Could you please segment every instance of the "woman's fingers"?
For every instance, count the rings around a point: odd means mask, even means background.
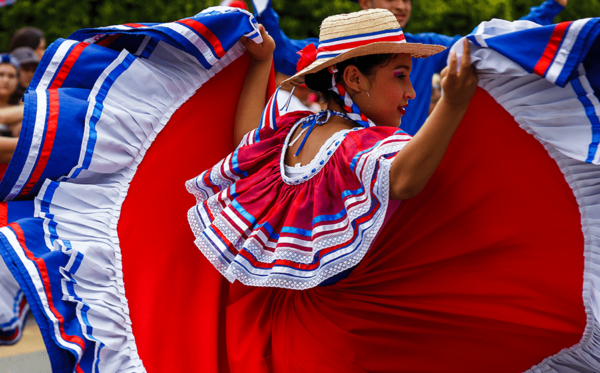
[[[248,48],[248,44],[251,40],[248,38],[244,36],[243,35],[240,39],[241,42],[244,47]]]
[[[262,25],[259,25],[259,31],[263,39],[262,43],[258,44],[250,39],[243,37],[240,39],[242,44],[243,44],[250,55],[254,60],[261,61],[267,60],[271,58],[275,47],[274,41]]]
[[[447,66],[440,72],[440,76],[442,80],[443,79],[447,76],[448,72],[448,66]]]
[[[448,67],[448,72],[447,77],[455,76],[457,73],[457,59],[456,52],[452,51],[450,53],[450,57]]]
[[[460,75],[463,76],[468,75],[469,73],[471,63],[470,48],[470,44],[466,38],[465,38],[463,42],[463,55],[461,59],[461,68]]]

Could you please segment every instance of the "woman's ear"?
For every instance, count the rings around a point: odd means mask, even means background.
[[[350,65],[345,68],[343,75],[343,80],[347,89],[348,89],[352,92],[359,92],[364,90],[368,90],[368,80],[366,76],[359,71],[357,67],[353,65]]]
[[[360,5],[363,10],[372,8],[372,0],[358,0],[359,5]]]

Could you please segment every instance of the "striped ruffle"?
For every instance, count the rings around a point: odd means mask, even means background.
[[[599,262],[600,250],[600,168],[600,155],[597,151],[600,127],[600,103],[586,76],[586,72],[582,63],[591,45],[600,34],[600,18],[581,20],[545,27],[528,22],[510,22],[498,20],[482,23],[469,38],[474,44],[471,55],[480,77],[479,86],[484,89],[513,116],[519,125],[543,144],[562,171],[576,198],[580,208],[582,228],[585,240],[583,251],[585,258],[585,270],[583,276],[583,301],[587,315],[587,326],[581,340],[578,344],[544,360],[527,371],[534,373],[548,372],[599,371],[600,342],[599,303],[596,295],[600,278]],[[536,36],[548,41],[546,45],[524,44],[531,50],[520,57],[512,56],[522,52],[516,40],[527,38],[535,40]],[[453,48],[461,57],[462,43],[458,42]]]
[[[216,7],[188,19],[160,25],[125,25],[77,32],[68,40],[59,40],[48,48],[25,98],[25,115],[22,132],[15,155],[0,185],[0,196],[5,201],[35,197],[35,211],[27,218],[17,220],[0,229],[0,251],[5,260],[14,263],[13,273],[29,302],[45,339],[54,371],[103,372],[144,372],[145,368],[138,355],[127,302],[117,227],[122,204],[128,192],[129,185],[150,146],[176,110],[208,80],[244,53],[239,38],[244,35],[260,41],[255,21],[249,13],[240,10]]]
[[[287,184],[283,175],[282,152],[297,121],[306,113],[284,116],[277,125],[278,131],[266,128],[246,136],[238,149],[213,167],[187,183],[186,188],[197,198],[197,204],[188,211],[188,219],[196,238],[196,244],[209,261],[231,282],[238,280],[246,285],[298,289],[312,288],[331,277],[358,264],[369,249],[384,221],[389,200],[389,171],[392,157],[409,142],[410,136],[396,129],[371,128],[352,131],[331,150],[320,166],[301,178],[301,183]],[[260,142],[253,140],[258,135]]]

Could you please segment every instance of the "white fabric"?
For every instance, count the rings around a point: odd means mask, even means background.
[[[268,6],[270,1],[270,0],[252,0],[253,5],[255,10],[259,17],[264,11]]]
[[[89,96],[89,107],[79,164],[70,173],[68,177],[56,182],[46,180],[35,201],[35,216],[44,219],[46,244],[50,250],[60,250],[71,258],[66,266],[61,268],[63,299],[80,304],[77,316],[87,339],[97,342],[98,372],[146,372],[138,355],[126,298],[117,228],[122,204],[131,181],[148,148],[176,110],[195,93],[198,88],[226,66],[243,54],[244,48],[239,42],[208,71],[201,66],[197,59],[163,42],[159,42],[149,59],[136,59],[113,83],[106,96],[100,117],[95,126],[98,135],[89,167],[84,166],[85,153],[92,129],[90,122],[100,89],[107,76],[126,59],[133,58],[124,50],[101,76]],[[81,358],[81,349],[76,344],[63,340],[60,331],[59,322],[50,310],[43,287],[34,265],[27,257],[10,229],[4,228],[0,231],[6,236],[22,263],[32,276],[32,281],[42,301],[43,309],[50,321],[50,327],[60,345],[72,351]],[[37,92],[41,103],[48,93],[42,90]],[[56,223],[57,239],[52,237],[50,229]],[[43,122],[46,110],[38,110],[39,120]],[[42,202],[50,203],[46,213]],[[69,282],[74,292],[69,291]]]
[[[351,162],[350,168],[363,188],[343,198],[344,214],[334,221],[328,220],[312,224],[311,233],[302,238],[271,232],[255,222],[263,221],[264,215],[253,215],[253,227],[236,217],[236,206],[228,197],[236,179],[225,174],[224,165],[230,163],[230,155],[212,168],[186,183],[187,190],[196,197],[197,205],[188,210],[188,220],[196,238],[195,242],[199,249],[221,274],[231,282],[238,280],[247,286],[275,287],[299,290],[311,288],[359,263],[367,252],[383,224],[389,200],[389,172],[392,160],[385,157],[397,153],[407,144],[411,137],[401,131],[380,141],[371,148],[359,151],[352,160],[342,158],[337,162]],[[336,249],[319,258],[319,266],[311,270],[302,270],[286,266],[255,267],[244,255],[234,254],[228,249],[229,243],[239,252],[242,248],[260,263],[271,264],[278,260],[286,260],[304,264],[311,263],[321,251],[331,248]],[[289,179],[284,172],[283,156],[278,154],[283,182],[296,185],[305,183],[321,171],[321,163],[299,179]],[[371,210],[375,199],[379,204],[367,221],[355,222]],[[218,187],[219,192],[204,182],[206,176],[210,179],[210,184]],[[285,144],[289,143],[292,131],[286,134]],[[332,147],[338,147],[343,141],[335,141]],[[303,250],[287,245],[291,244],[302,246]],[[344,132],[343,136],[361,128]],[[276,250],[272,250],[273,246],[269,242],[276,244]],[[295,124],[297,126],[310,116]],[[350,141],[347,135],[344,141]]]
[[[510,113],[521,126],[526,126],[539,137],[569,157],[582,161],[587,159],[592,136],[591,123],[571,83],[563,88],[556,86],[546,79],[529,73],[517,64],[492,49],[471,45],[471,59],[477,69],[480,79],[479,86],[486,90],[500,104]],[[510,22],[496,19],[489,22],[484,22],[477,30],[484,29],[491,35],[507,33],[529,28],[542,27],[534,23],[524,21]],[[600,104],[584,75],[578,79],[586,91],[586,97],[593,103],[596,115],[600,115]],[[463,53],[462,41],[458,41],[452,48],[457,54],[459,62]],[[596,153],[593,163],[600,164],[600,154]],[[583,66],[579,66],[580,72],[585,73]]]
[[[515,63],[491,49],[471,45],[471,58],[479,74],[479,86],[485,90],[512,115],[520,126],[543,144],[560,168],[573,191],[579,205],[585,242],[584,250],[585,266],[583,277],[583,302],[587,316],[587,325],[581,340],[578,344],[544,360],[526,372],[534,373],[555,373],[596,372],[600,371],[600,180],[599,154],[595,156],[592,164],[586,162],[589,146],[592,141],[592,132],[589,118],[571,83],[562,89],[547,79],[528,73]],[[495,20],[484,23],[476,33],[478,42],[487,38],[479,31],[484,29],[488,36],[539,26],[530,22],[512,22]],[[600,114],[600,104],[592,91],[582,66],[580,65],[578,82],[586,92],[586,97],[592,102],[596,115]],[[463,53],[462,42],[457,42],[452,48],[460,59]]]
[[[285,154],[289,146],[291,146],[291,135],[295,132],[297,127],[303,122],[299,121],[290,131],[283,148],[283,153],[281,156],[281,172],[283,180],[287,183],[291,184],[295,184],[294,180],[303,180],[303,176],[308,176],[309,179],[316,174],[327,162],[341,143],[343,139],[350,130],[343,130],[338,132],[333,135],[322,145],[317,154],[309,163],[303,166],[299,163],[294,166],[289,166],[284,163]],[[297,141],[302,141],[303,137],[301,135]],[[316,172],[312,172],[312,170],[316,170]]]
[[[300,100],[300,99],[293,95],[289,92],[282,89],[280,89],[277,96],[277,103],[279,111],[279,115],[281,116],[288,113],[296,111],[313,111],[309,107],[305,106]],[[286,105],[289,99],[289,106]]]

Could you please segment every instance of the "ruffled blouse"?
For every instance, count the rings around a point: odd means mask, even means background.
[[[398,128],[382,127],[358,128],[337,132],[335,141],[326,143],[309,167],[300,167],[301,172],[290,172],[283,160],[292,132],[310,116],[310,112],[293,112],[277,119],[276,127],[253,130],[246,135],[236,150],[213,167],[186,183],[187,190],[197,198],[197,204],[188,211],[188,220],[196,238],[195,243],[208,260],[231,282],[238,280],[246,285],[301,289],[314,287],[331,277],[357,265],[368,251],[384,222],[389,199],[389,173],[391,162],[398,151],[406,145],[411,137]]]

